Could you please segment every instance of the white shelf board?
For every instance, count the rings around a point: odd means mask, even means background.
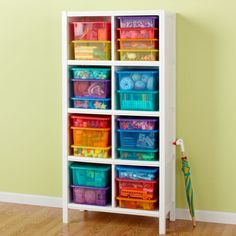
[[[136,66],[155,67],[159,67],[160,65],[159,61],[117,61],[119,60],[114,61],[110,60],[106,61],[98,60],[69,60],[68,59],[67,64],[72,66],[76,65],[80,65],[97,66],[113,66],[111,65],[118,66]]]
[[[146,66],[144,67],[150,66],[155,67],[159,67],[160,65],[159,61],[114,61],[114,65],[119,66]]]
[[[103,212],[114,213],[123,214],[136,215],[154,217],[159,217],[159,211],[157,210],[152,211],[144,210],[131,209],[115,207],[107,206],[103,206],[85,205],[81,204],[69,203],[68,206],[69,209],[85,210],[90,211]]]
[[[108,60],[110,61],[101,60],[97,61],[99,60],[68,60],[67,63],[69,65],[84,65],[99,66],[110,66],[112,65],[112,61]]]
[[[134,116],[143,116],[148,117],[146,116],[156,117],[160,117],[160,112],[158,111],[137,111],[121,110],[114,110],[113,113],[115,115],[119,115]]]
[[[92,109],[86,109],[72,108],[68,108],[68,113],[83,114],[95,114],[108,115],[112,115],[112,110]]]
[[[124,165],[141,166],[148,166],[159,167],[160,165],[159,161],[149,161],[131,160],[114,159],[110,158],[98,158],[82,157],[72,156],[68,156],[68,161],[78,162],[95,163],[107,164]]]

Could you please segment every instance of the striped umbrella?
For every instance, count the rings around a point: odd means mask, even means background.
[[[195,217],[194,205],[193,198],[193,189],[191,179],[190,166],[189,161],[184,151],[184,143],[182,139],[179,139],[172,143],[175,145],[180,145],[181,151],[182,167],[182,171],[184,174],[185,183],[186,195],[188,205],[191,217],[192,217],[192,223],[194,227],[196,226]]]

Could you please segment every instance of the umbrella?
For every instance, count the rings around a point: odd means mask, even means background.
[[[191,177],[189,160],[185,154],[184,149],[184,143],[182,139],[179,139],[173,142],[174,145],[179,145],[181,149],[182,168],[182,170],[184,174],[185,183],[186,195],[188,205],[191,217],[192,217],[192,223],[194,227],[196,226],[195,217],[194,205],[193,200],[193,189],[191,181]]]

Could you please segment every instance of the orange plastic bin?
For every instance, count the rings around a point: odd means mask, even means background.
[[[110,128],[103,128],[105,129],[97,128],[87,128],[71,127],[73,134],[73,141],[74,145],[92,147],[106,147],[110,146]]]

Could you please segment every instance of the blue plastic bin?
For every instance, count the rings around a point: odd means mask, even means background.
[[[157,111],[159,108],[159,102],[158,91],[126,91],[118,90],[119,99],[120,105],[120,109],[123,110],[129,110],[148,111]]]
[[[73,79],[97,79],[101,80],[110,79],[111,77],[111,69],[109,68],[95,68],[77,67],[72,67],[71,70],[73,75]]]
[[[153,91],[158,90],[159,86],[159,71],[157,70],[126,70],[122,71],[118,71],[116,72],[118,79],[119,83],[118,84],[119,90],[126,91],[141,91],[139,90],[146,91]]]
[[[143,167],[125,166],[117,166],[116,168],[118,177],[121,178],[125,179],[142,180],[156,180],[158,176],[159,172],[159,169],[155,167]]]
[[[92,98],[76,97],[72,97],[71,99],[73,103],[73,107],[75,108],[90,109],[110,109],[111,107],[111,99],[109,98]]]
[[[110,185],[111,171],[111,167],[108,165],[97,164],[81,163],[74,163],[72,164],[71,164],[70,168],[72,172],[72,184],[78,186],[99,187],[103,188],[108,186]]]
[[[133,130],[122,130],[118,129],[117,131],[118,131],[120,143],[120,147],[125,148],[131,148],[136,149],[134,148],[141,149],[148,149],[148,150],[152,149],[156,149],[158,146],[158,130]]]

